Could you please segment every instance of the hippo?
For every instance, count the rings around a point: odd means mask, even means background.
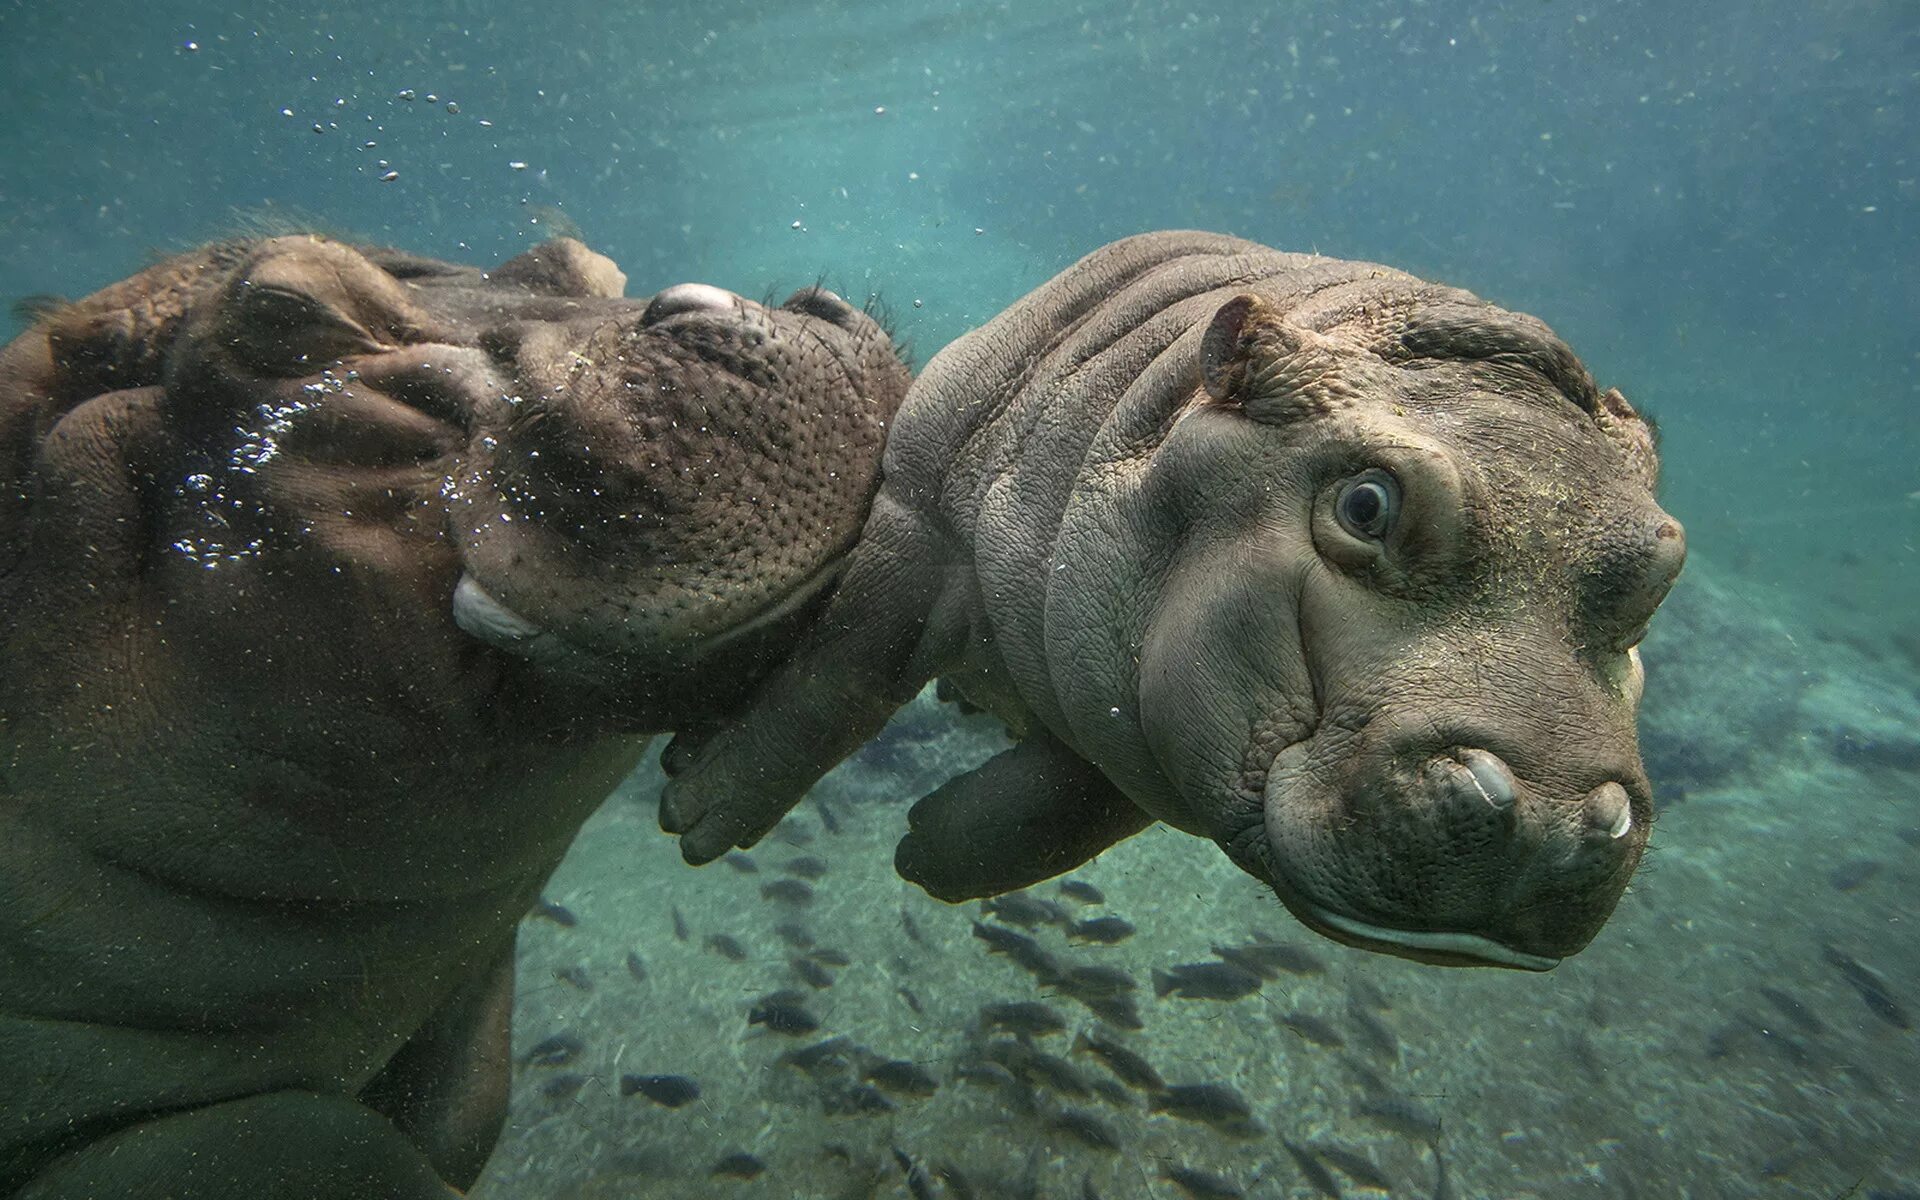
[[[818,286],[767,306],[697,282],[629,300],[615,264],[572,239],[545,243],[489,272],[311,235],[222,242],[172,259],[41,318],[0,355],[0,1196],[50,1197],[447,1197],[477,1178],[506,1116],[514,932],[582,822],[640,759],[649,735],[698,725],[738,707],[819,612],[861,530],[909,371],[875,318]]]
[[[1100,248],[934,358],[916,380],[887,440],[881,489],[839,584],[802,645],[723,723],[681,733],[668,748],[660,819],[693,863],[751,842],[930,679],[1007,722],[1013,746],[915,803],[895,858],[901,875],[950,902],[1018,888],[1073,868],[1155,821],[1213,840],[1307,927],[1341,943],[1430,963],[1547,970],[1591,941],[1616,906],[1646,846],[1654,807],[1635,732],[1643,675],[1636,648],[1684,562],[1683,529],[1655,501],[1658,464],[1653,429],[1617,390],[1600,390],[1574,353],[1539,320],[1382,266],[1278,251],[1223,235],[1163,231]]]

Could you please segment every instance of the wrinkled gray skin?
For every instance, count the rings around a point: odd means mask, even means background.
[[[662,818],[694,862],[753,841],[820,775],[935,675],[1009,722],[1020,743],[917,804],[896,858],[901,873],[947,900],[989,894],[1060,873],[1155,820],[1213,839],[1312,929],[1346,943],[1430,962],[1545,969],[1588,943],[1609,916],[1644,850],[1653,808],[1634,733],[1642,677],[1634,647],[1683,563],[1682,529],[1656,505],[1652,433],[1617,392],[1599,392],[1575,356],[1538,321],[1383,267],[1291,254],[1201,232],[1129,238],[1094,253],[939,355],[914,386],[887,445],[884,483],[845,579],[811,641],[729,725],[673,746]]]
[[[629,301],[615,265],[573,241],[553,242],[486,273],[305,236],[215,246],[160,265],[48,317],[0,352],[0,1195],[43,1197],[435,1197],[476,1178],[505,1118],[514,930],[584,819],[639,759],[649,734],[713,719],[770,669],[817,611],[877,487],[880,446],[909,379],[881,328],[831,294],[811,288],[772,309],[697,283]]]

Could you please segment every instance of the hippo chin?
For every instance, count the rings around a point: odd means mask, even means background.
[[[716,719],[777,663],[839,573],[876,489],[884,432],[909,380],[887,336],[867,315],[817,288],[770,308],[699,283],[629,300],[614,264],[573,241],[550,242],[489,272],[306,236],[217,245],[159,265],[46,317],[0,353],[0,956],[0,1196],[444,1197],[477,1177],[506,1116],[515,929],[582,822],[638,761],[651,734]]]
[[[884,484],[840,586],[806,644],[730,723],[679,746],[661,814],[694,862],[756,840],[814,780],[935,675],[1007,721],[1018,744],[916,804],[896,859],[900,872],[946,900],[1004,891],[1065,871],[1157,819],[1215,840],[1313,930],[1345,943],[1433,963],[1546,969],[1589,942],[1611,913],[1645,848],[1653,807],[1634,732],[1642,678],[1635,647],[1683,563],[1683,532],[1654,502],[1657,462],[1650,428],[1616,391],[1600,391],[1572,352],[1539,321],[1381,266],[1284,253],[1213,234],[1161,232],[1100,249],[937,356],[911,390],[887,445]]]

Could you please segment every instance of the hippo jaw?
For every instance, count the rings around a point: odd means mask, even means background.
[[[594,649],[569,641],[563,633],[555,632],[518,613],[487,591],[471,573],[463,571],[453,594],[452,609],[454,622],[467,634],[498,649],[552,670],[584,675],[599,673],[605,656]],[[846,563],[847,554],[842,552],[783,596],[775,597],[762,610],[701,641],[697,656],[705,658],[773,628],[807,607],[833,586]]]

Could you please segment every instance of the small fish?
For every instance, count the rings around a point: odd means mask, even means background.
[[[1153,1066],[1141,1055],[1118,1041],[1096,1031],[1088,1031],[1077,1035],[1073,1044],[1073,1050],[1090,1053],[1100,1060],[1115,1076],[1128,1085],[1145,1091],[1154,1092],[1164,1089],[1166,1085],[1164,1080]]]
[[[648,971],[644,961],[637,952],[629,951],[626,957],[626,968],[635,981],[644,983],[648,977]]]
[[[1421,1141],[1432,1142],[1440,1136],[1442,1128],[1441,1119],[1411,1099],[1393,1094],[1375,1094],[1364,1099],[1353,1108],[1354,1115],[1369,1120],[1382,1127],[1406,1137]]]
[[[1060,978],[1063,972],[1057,960],[1032,938],[1005,927],[974,922],[972,927],[974,936],[988,943],[990,952],[1004,953],[1043,982]]]
[[[1870,1010],[1889,1024],[1904,1031],[1912,1027],[1909,1017],[1890,991],[1886,982],[1879,974],[1833,946],[1823,946],[1823,956],[1828,963],[1836,968],[1853,988]]]
[[[841,829],[838,819],[832,808],[823,798],[815,797],[814,804],[825,832],[831,835],[838,835]]]
[[[828,967],[841,968],[848,966],[851,962],[850,956],[841,951],[828,947],[816,947],[808,952],[808,957],[814,961]]]
[[[812,903],[814,896],[814,890],[803,881],[788,878],[784,878],[762,885],[760,891],[762,898],[793,906],[804,906]]]
[[[570,1033],[558,1033],[543,1039],[531,1048],[523,1060],[524,1065],[544,1067],[553,1067],[567,1064],[584,1051],[584,1043],[579,1037]]]
[[[1067,1060],[1032,1046],[1012,1043],[1017,1049],[1007,1055],[1005,1064],[1019,1078],[1035,1086],[1044,1087],[1058,1094],[1074,1098],[1087,1098],[1093,1093],[1085,1076]]]
[[[1149,1111],[1207,1124],[1222,1131],[1244,1136],[1259,1132],[1261,1127],[1253,1117],[1250,1106],[1243,1096],[1228,1085],[1204,1083],[1171,1086],[1150,1097],[1148,1103]]]
[[[823,1106],[827,1111],[838,1114],[871,1114],[897,1111],[898,1106],[882,1092],[868,1084],[855,1084],[823,1099]]]
[[[1359,1043],[1372,1054],[1388,1062],[1397,1061],[1399,1057],[1399,1047],[1397,1037],[1381,1018],[1365,1007],[1350,1000],[1346,1007],[1346,1016],[1359,1032]]]
[[[904,985],[899,985],[896,989],[897,993],[910,1010],[919,1015],[924,1015],[924,1009],[920,1000],[912,990]]]
[[[1756,988],[1757,992],[1785,1017],[1804,1032],[1810,1034],[1824,1033],[1824,1025],[1808,1011],[1806,1007],[1795,997],[1779,989],[1763,985]]]
[[[814,1074],[845,1064],[849,1056],[855,1049],[851,1039],[845,1035],[838,1035],[807,1046],[787,1051],[780,1056],[779,1062],[784,1065],[792,1066],[808,1074]]]
[[[766,1171],[766,1165],[761,1159],[747,1152],[734,1152],[718,1160],[710,1170],[709,1175],[716,1178],[731,1178],[743,1180],[753,1180]]]
[[[982,904],[983,911],[1007,923],[1029,929],[1045,924],[1065,926],[1069,921],[1066,911],[1058,904],[1023,891],[1018,891],[986,899]]]
[[[565,967],[555,969],[553,973],[556,979],[585,992],[590,992],[594,989],[592,979],[582,964],[571,964]]]
[[[1192,1200],[1240,1200],[1244,1195],[1243,1190],[1229,1179],[1202,1169],[1178,1165],[1170,1165],[1163,1169],[1163,1177],[1177,1186]]]
[[[1018,1091],[1024,1082],[1010,1070],[999,1063],[990,1061],[964,1061],[956,1065],[954,1076],[956,1080]]]
[[[1111,945],[1116,944],[1133,935],[1135,928],[1131,923],[1117,916],[1108,916],[1074,922],[1066,929],[1069,940]]]
[[[1117,1153],[1122,1147],[1121,1141],[1110,1125],[1093,1113],[1074,1107],[1065,1107],[1046,1122],[1047,1129],[1067,1134],[1091,1148]]]
[[[797,993],[778,992],[763,998],[750,1008],[748,1025],[762,1025],[771,1031],[790,1036],[802,1035],[818,1030],[820,1022],[802,1004]]]
[[[1880,873],[1883,864],[1873,860],[1853,859],[1834,868],[1827,877],[1831,887],[1842,892],[1851,892],[1863,886]]]
[[[1238,1000],[1259,991],[1262,983],[1260,976],[1228,962],[1206,962],[1178,965],[1166,971],[1156,970],[1152,972],[1155,995],[1159,998],[1175,995],[1189,998],[1222,1001]]]
[[[979,1009],[982,1026],[1030,1036],[1042,1036],[1064,1032],[1066,1023],[1052,1008],[1042,1003],[1031,1001],[988,1003]]]
[[[784,922],[774,926],[774,933],[795,950],[805,951],[811,949],[815,944],[815,939],[805,927],[796,922]]]
[[[1307,949],[1281,941],[1268,932],[1256,930],[1251,932],[1252,942],[1238,949],[1254,955],[1269,966],[1298,975],[1312,976],[1324,973],[1326,965],[1324,960]]]
[[[760,869],[759,864],[747,854],[739,851],[734,851],[727,854],[723,861],[730,867],[740,873],[747,874],[758,873]]]
[[[1082,904],[1103,904],[1105,900],[1104,892],[1093,884],[1074,879],[1066,879],[1059,884],[1059,892]]]
[[[698,1100],[702,1092],[695,1081],[685,1076],[665,1074],[656,1075],[638,1074],[623,1074],[618,1082],[621,1097],[629,1097],[637,1094],[665,1108],[676,1109]]]
[[[1278,977],[1279,969],[1272,961],[1267,951],[1282,950],[1287,948],[1258,945],[1238,946],[1224,946],[1215,944],[1212,948],[1213,953],[1222,960],[1258,976],[1264,980],[1271,980]]]
[[[565,1072],[553,1076],[540,1085],[538,1091],[547,1100],[564,1102],[573,1098],[587,1081],[587,1076],[571,1072]]]
[[[946,1187],[951,1200],[976,1200],[977,1192],[971,1181],[954,1163],[942,1162],[934,1173]]]
[[[1345,1045],[1345,1039],[1330,1023],[1312,1014],[1297,1010],[1275,1017],[1277,1022],[1305,1040],[1320,1046],[1337,1048]]]
[[[914,1200],[935,1200],[932,1178],[925,1168],[897,1146],[893,1146],[892,1151],[893,1157],[903,1172],[908,1190]]]
[[[1077,965],[1069,968],[1053,985],[1063,992],[1078,999],[1124,994],[1136,990],[1137,984],[1130,973],[1118,967]]]
[[[1435,1184],[1429,1200],[1456,1200],[1456,1194],[1451,1187],[1445,1162],[1440,1150],[1439,1144],[1437,1140],[1430,1143],[1429,1147],[1435,1163]]]
[[[827,873],[828,865],[824,859],[813,855],[805,855],[783,862],[778,868],[782,873],[809,881],[818,880]]]
[[[1088,1086],[1095,1096],[1117,1108],[1130,1110],[1135,1107],[1133,1094],[1117,1080],[1101,1076],[1097,1076],[1088,1080]]]
[[[748,956],[746,949],[738,940],[727,934],[710,934],[702,941],[706,948],[733,962],[741,962],[746,960]]]
[[[1104,1023],[1122,1030],[1137,1031],[1145,1029],[1132,996],[1115,995],[1082,999],[1081,1003]]]
[[[888,1092],[919,1098],[930,1097],[936,1093],[939,1085],[937,1079],[916,1064],[905,1060],[892,1060],[876,1065],[865,1072],[862,1078]]]
[[[790,815],[779,823],[774,832],[774,839],[791,846],[809,846],[815,839],[812,832],[805,822],[796,815]]]
[[[1383,1013],[1392,1010],[1392,1001],[1369,981],[1362,979],[1355,979],[1348,982],[1347,988],[1350,1001]],[[1603,1017],[1607,1011],[1604,1007],[1596,1005],[1598,1016]]]
[[[1341,1200],[1342,1192],[1337,1182],[1321,1163],[1305,1148],[1287,1139],[1282,1139],[1283,1146],[1308,1184],[1330,1200]]]
[[[689,926],[684,916],[676,906],[670,908],[670,912],[674,936],[678,940],[684,942],[690,940],[691,932]]]
[[[921,930],[907,909],[903,906],[900,911],[900,919],[903,930],[911,941],[918,945],[925,946],[927,942]]]
[[[1391,1181],[1371,1159],[1359,1151],[1325,1140],[1308,1143],[1307,1149],[1321,1161],[1347,1176],[1360,1186],[1390,1193],[1393,1189]]]
[[[530,915],[546,919],[564,928],[572,928],[578,925],[578,917],[565,906],[541,896],[536,903]]]
[[[811,959],[803,957],[794,957],[789,960],[790,968],[801,981],[818,990],[833,986],[834,978],[828,969]]]

